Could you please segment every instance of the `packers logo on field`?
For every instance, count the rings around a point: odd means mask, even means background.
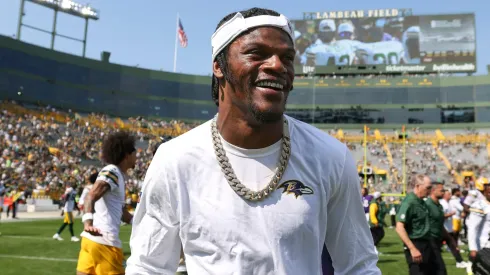
[[[282,193],[291,194],[292,194],[297,198],[300,196],[305,195],[309,195],[314,194],[314,193],[313,189],[305,185],[301,182],[297,180],[290,180],[285,182],[284,182],[277,187],[279,188],[277,189],[282,188],[284,189]]]

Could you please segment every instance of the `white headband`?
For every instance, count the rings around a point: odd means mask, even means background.
[[[282,14],[279,16],[263,15],[244,18],[241,13],[237,13],[234,17],[223,24],[211,37],[212,51],[212,61],[214,61],[217,55],[240,34],[252,28],[260,26],[272,26],[277,27],[285,31],[289,35],[294,45],[294,34],[289,20]]]

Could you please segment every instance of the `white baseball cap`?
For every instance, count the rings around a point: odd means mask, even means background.
[[[336,28],[335,21],[331,19],[325,19],[321,21],[320,21],[318,29],[319,29],[319,32],[332,32],[336,31]]]
[[[339,25],[338,29],[338,33],[346,32],[350,32],[352,33],[354,32],[354,28],[352,24],[348,23],[343,23]]]

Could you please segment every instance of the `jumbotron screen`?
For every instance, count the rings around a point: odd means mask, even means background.
[[[294,30],[297,55],[295,62],[296,74],[330,74],[334,73],[345,74],[380,73],[422,73],[441,72],[452,73],[476,71],[476,55],[475,22],[474,14],[453,14],[449,15],[431,15],[379,18],[322,19],[308,20],[292,20]]]

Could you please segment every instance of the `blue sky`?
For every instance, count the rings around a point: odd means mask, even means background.
[[[312,0],[308,1],[250,0],[246,1],[214,0],[203,1],[191,0],[168,1],[164,0],[99,0],[84,1],[80,3],[90,3],[100,11],[101,20],[89,22],[87,58],[99,59],[102,51],[111,51],[111,62],[127,65],[158,70],[172,71],[176,30],[176,17],[179,13],[189,41],[188,48],[178,48],[177,72],[204,75],[211,75],[211,53],[210,38],[218,22],[228,13],[252,7],[262,7],[277,10],[292,19],[301,19],[304,11],[324,11],[393,8],[412,8],[414,14],[468,13],[473,11],[476,15],[478,74],[487,74],[486,65],[490,63],[490,36],[485,30],[485,26],[490,26],[490,17],[487,13],[488,7],[487,1],[433,0],[413,0],[396,4],[396,1],[384,0],[361,1],[357,0],[345,1],[328,1]],[[0,0],[0,34],[11,36],[16,33],[19,12],[20,0]],[[48,30],[52,28],[53,11],[31,3],[26,3],[26,15],[23,22]],[[61,13],[58,17],[58,33],[83,38],[84,20]],[[23,27],[21,37],[24,41],[46,47],[50,47],[50,35]],[[82,44],[64,38],[56,37],[55,50],[80,55],[82,51]]]

